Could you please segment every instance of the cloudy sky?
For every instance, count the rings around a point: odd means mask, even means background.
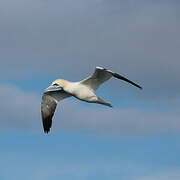
[[[53,0],[0,0],[0,108],[1,113],[0,124],[1,140],[0,151],[0,179],[5,180],[25,179],[44,180],[69,179],[86,180],[94,179],[101,180],[118,179],[127,180],[176,180],[180,179],[180,159],[179,155],[180,147],[180,110],[180,34],[180,2],[176,0],[151,0],[147,1],[139,0]],[[114,109],[94,104],[87,104],[71,98],[63,101],[59,106],[55,115],[51,134],[43,135],[40,113],[40,103],[43,90],[55,79],[60,77],[73,81],[81,80],[93,72],[96,66],[102,66],[113,70],[144,86],[142,91],[126,83],[113,79],[109,81],[98,90],[97,94],[113,104]]]

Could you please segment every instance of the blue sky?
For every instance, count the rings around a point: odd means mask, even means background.
[[[179,179],[179,160],[178,152],[180,149],[179,138],[176,136],[164,136],[133,138],[125,138],[104,136],[104,137],[86,133],[60,132],[62,133],[52,134],[45,136],[42,134],[16,133],[3,134],[1,138],[1,142],[6,140],[1,149],[1,174],[0,172],[1,179],[24,179],[22,178],[31,179],[57,179],[61,178],[66,179],[127,179]]]
[[[179,109],[180,105],[180,86],[179,79],[180,55],[179,51],[180,45],[179,1],[157,0],[141,1],[125,0],[79,0],[75,1],[71,0],[54,1],[44,0],[1,0],[0,5],[0,101],[1,116],[0,121],[1,142],[0,151],[0,179],[4,180],[25,179],[43,180],[70,179],[80,179],[149,180],[172,180],[180,179],[180,161],[179,157],[180,145],[179,141],[180,135]],[[104,66],[125,76],[143,86],[143,91],[137,89],[128,84],[112,79],[102,86],[98,91],[98,95],[113,104],[113,109],[95,104],[88,104],[71,98],[63,101],[58,107],[54,117],[51,134],[45,135],[42,128],[40,112],[41,97],[44,89],[56,78],[63,78],[73,81],[81,80],[93,72],[96,66]]]

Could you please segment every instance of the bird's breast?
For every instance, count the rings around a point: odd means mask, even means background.
[[[80,84],[74,84],[70,86],[65,89],[65,91],[66,91],[79,99],[83,100],[88,101],[90,97],[95,96],[94,92],[92,90],[85,86]]]

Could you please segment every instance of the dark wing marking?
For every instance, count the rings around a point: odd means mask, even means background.
[[[42,122],[43,124],[44,132],[47,133],[50,131],[52,124],[52,120],[54,113],[56,109],[56,107],[59,101],[63,99],[71,96],[71,95],[62,90],[58,90],[60,91],[48,92],[44,93],[42,98],[41,107]]]
[[[137,84],[122,76],[116,73],[111,72],[113,73],[111,74],[118,79],[125,81],[141,89],[143,88]]]
[[[57,104],[57,103],[54,99],[54,98],[49,95],[45,94],[44,94],[42,98],[41,109],[42,120],[43,124],[44,132],[47,133],[49,132],[52,125],[52,118],[54,114]]]
[[[103,83],[108,80],[112,77],[114,77],[121,80],[125,81],[141,89],[142,89],[142,87],[126,78],[118,74],[104,68],[100,67],[96,67],[95,72],[89,77],[81,81],[81,83],[87,85],[93,89],[95,90]]]

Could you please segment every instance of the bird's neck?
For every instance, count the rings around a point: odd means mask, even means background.
[[[66,80],[62,79],[61,78],[60,83],[62,86],[63,87],[69,86],[68,85],[68,84],[72,83]]]

